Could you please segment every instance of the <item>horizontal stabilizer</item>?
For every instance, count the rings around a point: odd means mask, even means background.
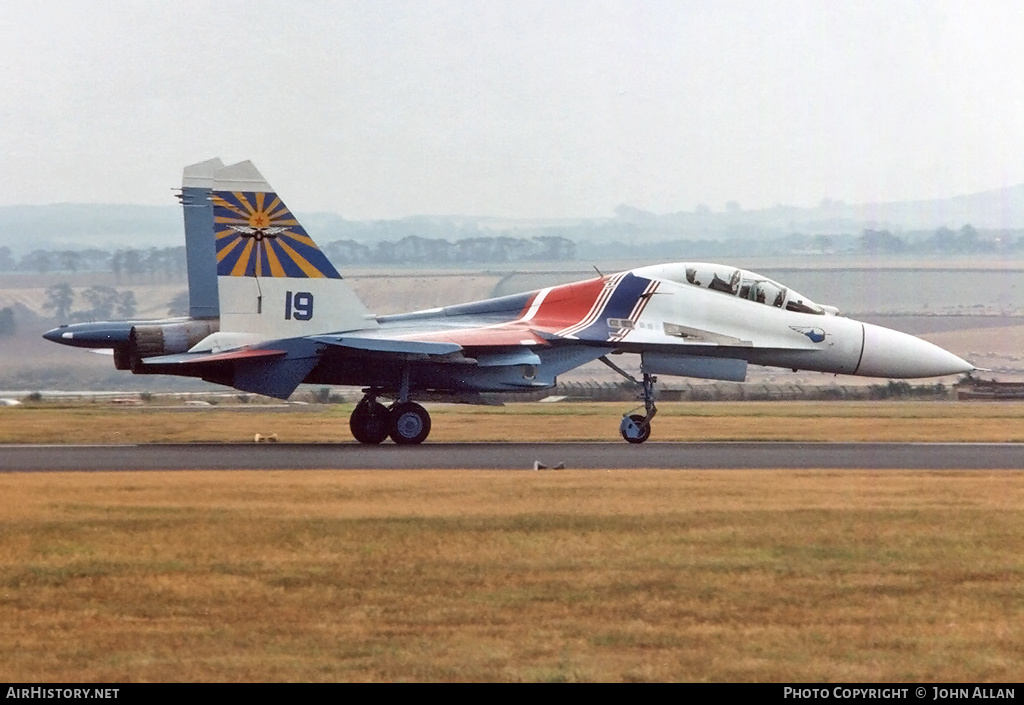
[[[245,348],[221,353],[207,353],[203,352],[191,353],[184,353],[145,358],[141,363],[145,365],[204,364],[231,361],[281,357],[287,355],[287,351],[281,350]]]

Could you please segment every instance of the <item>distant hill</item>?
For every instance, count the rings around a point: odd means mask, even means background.
[[[932,230],[941,227],[957,228],[968,223],[979,229],[1024,229],[1024,184],[1013,187],[941,199],[850,205],[841,202],[827,201],[814,208],[779,206],[767,209],[710,214],[719,226],[734,227],[742,223],[755,224],[769,229],[791,231],[799,229],[807,231],[856,233],[864,229],[886,229],[894,231]],[[681,213],[664,217],[685,222],[701,215],[696,213]]]
[[[149,206],[106,204],[51,204],[41,205],[0,207],[0,246],[10,247],[17,255],[35,249],[70,249],[135,247],[139,248],[180,246],[182,235],[182,215],[178,206]]]
[[[812,209],[782,205],[749,211],[734,207],[720,213],[705,207],[691,212],[655,214],[622,204],[611,217],[584,219],[542,220],[452,216],[420,216],[400,219],[357,222],[329,212],[299,214],[299,218],[318,241],[352,240],[361,242],[396,241],[408,235],[451,240],[507,234],[516,237],[556,235],[581,243],[629,240],[633,242],[657,242],[665,240],[737,239],[775,237],[791,234],[858,234],[867,229],[886,229],[894,232],[927,231],[942,227],[957,228],[969,224],[980,230],[1024,230],[1024,184],[1017,186],[942,199],[853,205],[829,200]],[[55,204],[48,205],[0,207],[0,247],[9,247],[16,257],[35,249],[56,249],[177,247],[182,244],[181,210],[176,205],[156,206],[98,204]]]

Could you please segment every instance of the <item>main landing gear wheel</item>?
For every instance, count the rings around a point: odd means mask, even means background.
[[[359,443],[374,445],[379,444],[387,438],[390,424],[390,416],[388,410],[376,400],[365,398],[355,407],[350,417],[350,429],[352,434]]]
[[[650,437],[651,431],[651,427],[649,422],[645,417],[638,414],[635,414],[624,417],[620,425],[620,432],[623,438],[629,443],[638,444],[645,442]]]
[[[431,426],[431,421],[428,412],[421,405],[411,402],[398,402],[390,409],[390,436],[396,444],[409,445],[422,443],[428,436]]]

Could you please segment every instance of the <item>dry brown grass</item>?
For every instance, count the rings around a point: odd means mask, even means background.
[[[1024,403],[940,403],[930,402],[834,403],[824,402],[730,403],[662,403],[654,423],[654,440],[932,441],[995,442],[1024,442]],[[276,433],[282,442],[352,442],[347,425],[351,404],[286,411],[251,405],[190,410],[145,407],[121,408],[100,404],[81,404],[67,408],[44,404],[0,409],[0,443],[91,443],[224,442],[252,441],[256,433],[267,435]],[[499,407],[431,406],[433,425],[430,442],[617,440],[619,420],[629,405],[620,403],[552,404],[537,403]]]
[[[1014,681],[1021,677],[1024,634],[1024,477],[1008,472],[639,471],[485,472],[479,471],[72,473],[0,475],[0,661],[4,678],[13,681],[513,680]]]

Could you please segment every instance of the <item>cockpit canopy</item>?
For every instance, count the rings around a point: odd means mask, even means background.
[[[832,307],[822,307],[801,294],[757,273],[724,265],[708,263],[676,263],[643,268],[646,274],[659,278],[700,287],[786,310],[817,315],[833,314],[837,311]]]

